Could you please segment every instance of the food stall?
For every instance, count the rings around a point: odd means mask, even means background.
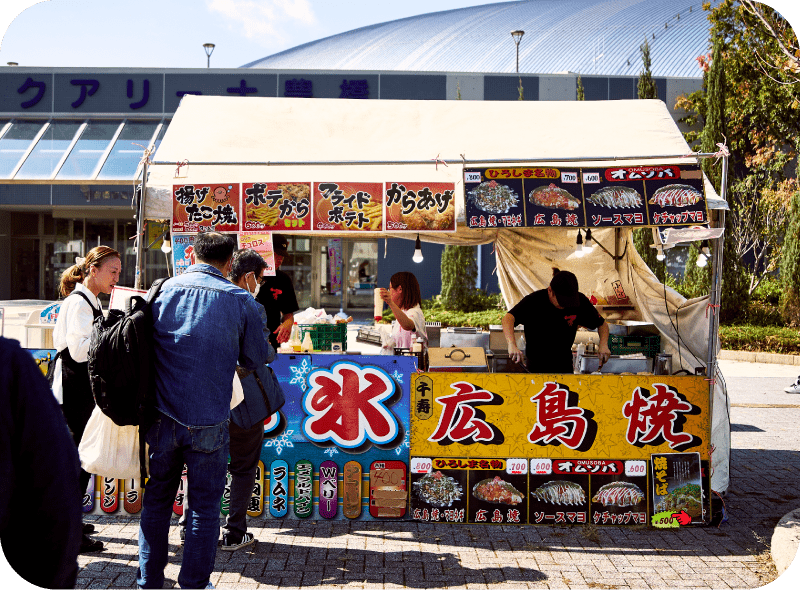
[[[273,366],[287,394],[287,405],[268,422],[251,514],[274,518],[411,519],[432,522],[678,526],[710,522],[710,495],[727,491],[730,441],[727,396],[716,365],[721,248],[714,248],[712,295],[688,301],[659,282],[636,253],[631,234],[636,227],[671,227],[668,243],[720,237],[725,205],[708,183],[663,102],[650,100],[594,102],[365,101],[185,96],[178,109],[154,161],[143,159],[144,178],[139,220],[171,221],[173,243],[190,242],[192,233],[215,228],[254,242],[248,233],[277,231],[344,239],[365,234],[464,245],[493,244],[501,288],[508,308],[532,291],[547,286],[554,266],[577,274],[582,292],[592,296],[606,319],[618,326],[619,348],[647,346],[647,352],[672,354],[672,374],[532,374],[466,370],[441,365],[422,373],[414,357],[325,353],[281,354]],[[589,256],[576,257],[576,238],[590,232],[597,246]],[[629,326],[645,323],[658,339],[628,333]]]

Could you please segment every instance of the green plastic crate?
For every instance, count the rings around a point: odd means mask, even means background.
[[[310,332],[314,350],[323,351],[327,351],[331,350],[333,341],[341,343],[343,352],[347,350],[347,323],[340,323],[338,324],[299,324],[301,342],[305,337],[305,333]]]
[[[641,353],[648,357],[655,357],[660,351],[660,335],[634,336],[609,335],[609,348],[612,355],[621,355]]]

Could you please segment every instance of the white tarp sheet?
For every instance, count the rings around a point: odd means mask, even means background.
[[[617,261],[598,248],[586,258],[574,258],[576,231],[557,228],[472,230],[463,226],[463,158],[476,168],[482,163],[534,163],[558,167],[561,160],[576,160],[562,167],[598,167],[623,164],[694,164],[690,149],[663,102],[656,100],[548,102],[419,101],[214,97],[185,95],[156,154],[156,162],[171,162],[152,165],[148,176],[145,219],[170,219],[173,185],[225,182],[320,182],[327,181],[400,182],[455,182],[459,226],[456,233],[420,235],[424,241],[460,244],[494,244],[500,285],[508,307],[526,294],[549,284],[553,266],[576,273],[582,291],[588,294],[619,280],[641,319],[655,324],[661,332],[663,349],[673,354],[673,370],[706,366],[708,342],[707,297],[688,301],[658,281],[634,250],[630,230],[596,229],[592,235],[606,248],[623,256]],[[725,389],[719,381],[715,386],[712,422],[712,490],[727,491],[729,481],[730,430]],[[712,208],[726,208],[706,181],[706,198]],[[388,232],[376,236],[416,237]],[[177,163],[187,161],[176,177]],[[657,160],[643,159],[652,156],[665,156]]]

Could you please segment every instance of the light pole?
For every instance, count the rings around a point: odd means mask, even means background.
[[[524,99],[523,98],[523,92],[522,88],[521,77],[519,77],[519,46],[522,38],[524,34],[524,30],[516,30],[511,32],[511,35],[515,43],[516,47],[516,73],[518,74],[519,82],[519,86],[520,100]]]
[[[204,43],[203,47],[207,56],[207,68],[210,68],[210,57],[214,50],[215,46],[215,44],[211,43]]]

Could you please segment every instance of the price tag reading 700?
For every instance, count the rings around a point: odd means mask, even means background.
[[[511,458],[506,461],[506,470],[507,474],[515,475],[523,475],[528,473],[528,467],[527,460],[523,458]]]

